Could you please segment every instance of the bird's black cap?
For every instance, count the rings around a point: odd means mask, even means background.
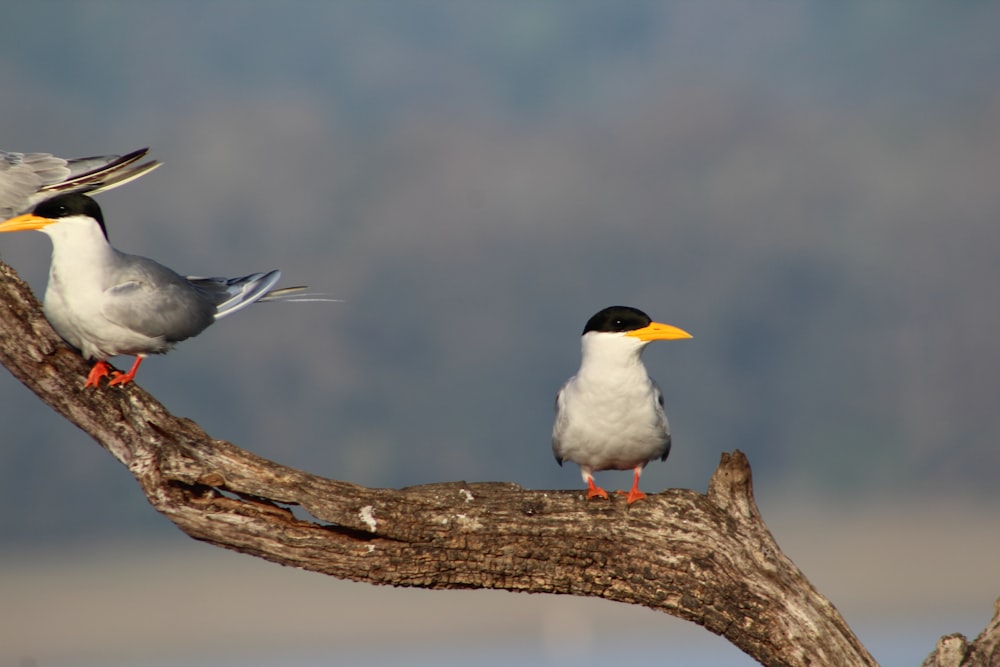
[[[45,218],[57,219],[79,215],[89,216],[97,221],[106,239],[107,234],[102,212],[96,201],[89,196],[79,193],[69,193],[56,196],[38,203],[33,211],[34,215]]]
[[[646,313],[633,307],[623,306],[613,306],[601,310],[589,319],[582,333],[595,332],[624,332],[638,330],[651,324],[652,320]]]

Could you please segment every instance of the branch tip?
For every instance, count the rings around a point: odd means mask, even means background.
[[[753,497],[752,474],[748,459],[744,453],[737,449],[730,453],[726,452],[722,453],[720,462],[709,482],[707,495],[711,502],[728,513],[739,518],[747,518],[760,517]]]
[[[968,642],[964,635],[957,633],[939,638],[935,650],[926,658],[920,667],[959,667],[969,652]]]

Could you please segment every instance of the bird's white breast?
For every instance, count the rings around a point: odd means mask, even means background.
[[[107,291],[118,279],[113,272],[120,255],[107,242],[96,223],[88,225],[69,219],[43,229],[53,240],[53,254],[44,301],[45,314],[55,329],[67,342],[81,350],[85,358],[104,358],[150,348],[150,338],[126,328],[108,319],[103,312]]]
[[[588,349],[585,341],[584,360],[579,372],[562,387],[557,400],[557,414],[553,432],[553,445],[557,457],[577,463],[593,470],[616,469],[630,469],[663,455],[669,441],[667,420],[658,400],[658,391],[639,359],[638,348],[628,354],[617,354],[620,348]]]

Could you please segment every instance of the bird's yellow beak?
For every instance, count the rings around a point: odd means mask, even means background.
[[[0,233],[21,231],[28,230],[38,230],[56,221],[31,214],[25,214],[7,220],[0,224]]]
[[[692,338],[692,335],[682,329],[666,324],[653,322],[647,326],[640,329],[624,332],[629,336],[637,338],[643,341],[666,340],[677,339]]]

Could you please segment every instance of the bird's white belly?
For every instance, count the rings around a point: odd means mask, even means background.
[[[78,350],[88,359],[104,359],[121,354],[136,354],[140,352],[148,352],[160,346],[165,350],[169,347],[162,339],[154,339],[120,325],[107,319],[101,311],[103,291],[89,289],[85,284],[75,287],[59,280],[57,276],[51,274],[44,301],[44,310],[47,318],[59,335]]]
[[[593,470],[623,470],[630,469],[663,455],[668,439],[666,419],[659,410],[659,406],[651,396],[637,396],[630,399],[619,394],[610,397],[586,396],[579,392],[572,392],[563,397],[563,404],[558,416],[556,429],[559,435],[559,457],[586,466]]]

